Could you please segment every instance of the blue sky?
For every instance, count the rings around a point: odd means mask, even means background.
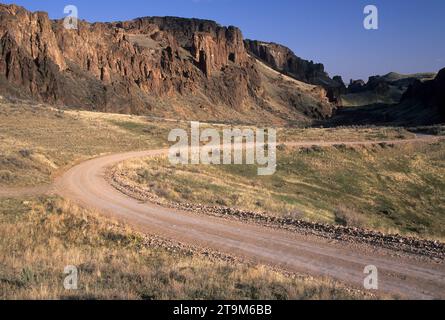
[[[331,76],[341,74],[345,80],[361,78],[367,79],[369,75],[383,74],[393,71],[407,73],[437,71],[445,66],[445,0],[273,0],[107,0],[70,0],[66,1],[54,0],[17,0],[0,2],[5,3],[15,3],[33,11],[40,10],[49,12],[51,18],[62,18],[64,5],[73,4],[78,7],[80,18],[90,21],[108,21],[125,20],[143,16],[175,16],[204,18],[214,20],[224,25],[234,25],[241,28],[246,38],[277,42],[289,46],[299,57],[323,63]],[[369,4],[376,5],[379,10],[379,30],[365,30],[363,26],[363,8]]]

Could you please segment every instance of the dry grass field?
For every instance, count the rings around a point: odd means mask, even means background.
[[[363,293],[351,290],[331,280],[292,276],[260,266],[229,262],[161,244],[116,223],[100,217],[98,213],[82,209],[61,198],[42,196],[25,199],[0,199],[0,297],[8,299],[72,299],[115,299],[119,298],[140,299],[217,299],[294,299],[369,298]],[[421,221],[414,233],[442,235],[442,218],[433,211],[443,209],[439,201],[443,187],[443,145],[435,145],[423,150],[413,149],[405,150],[376,148],[359,150],[335,149],[281,150],[277,176],[258,179],[254,167],[171,167],[164,159],[138,160],[121,166],[135,182],[147,186],[160,196],[177,201],[201,202],[260,210],[279,215],[289,215],[320,221],[335,222],[334,210],[361,212],[365,225],[379,226],[377,221],[405,231],[411,220]],[[0,188],[47,185],[58,175],[74,164],[102,154],[167,147],[168,132],[174,128],[189,128],[188,122],[165,121],[141,117],[55,109],[48,106],[19,101],[14,103],[2,100],[0,104]],[[312,129],[278,128],[279,141],[338,141],[410,138],[412,134],[400,128],[364,128]],[[80,291],[63,290],[63,268],[67,265],[80,265]],[[405,206],[399,197],[405,191],[413,195],[421,191],[421,200],[413,200],[413,206],[422,205],[423,211],[405,218],[397,211]],[[391,182],[406,182],[404,189],[387,193],[388,189],[368,189],[384,180],[389,187]],[[231,125],[204,124],[221,130]],[[359,188],[353,178],[362,177],[363,185]],[[357,208],[341,207],[353,200]],[[367,191],[367,197],[362,198],[362,191]],[[407,176],[403,170],[412,172]],[[370,205],[369,210],[360,211]]]
[[[384,231],[437,239],[445,239],[445,140],[431,144],[419,143],[398,145],[376,144],[372,146],[358,146],[350,147],[340,144],[334,147],[315,147],[298,149],[283,147],[278,151],[277,172],[272,176],[257,176],[257,166],[205,166],[199,165],[177,166],[170,165],[166,157],[131,160],[118,166],[117,170],[139,187],[161,198],[178,203],[190,203],[232,207],[265,213],[269,215],[290,217],[297,219],[369,228]]]
[[[63,199],[47,196],[0,200],[0,298],[5,299],[235,299],[353,299],[371,298],[366,294],[350,289],[332,280],[290,275],[261,266],[229,262],[223,259],[208,257],[199,253],[191,254],[189,250],[169,246],[137,233],[126,227],[101,217],[98,213],[79,208]],[[187,128],[189,123],[154,120],[143,117],[62,110],[27,102],[0,102],[0,188],[39,186],[48,184],[58,175],[74,164],[98,155],[125,151],[167,147],[168,132],[173,128]],[[66,265],[77,265],[80,270],[80,290],[67,292],[63,287],[63,270]],[[213,125],[219,129],[226,126]]]
[[[49,184],[58,172],[62,172],[68,167],[86,159],[104,154],[164,147],[168,146],[168,134],[172,128],[189,128],[189,123],[181,122],[156,120],[145,117],[80,111],[60,110],[47,106],[24,101],[13,103],[0,99],[0,186],[19,187]],[[337,141],[350,139],[357,140],[391,138],[402,136],[409,138],[411,134],[402,129],[383,128],[335,129],[300,129],[278,128],[279,141],[324,140]],[[211,126],[219,130],[231,125],[209,125],[203,124],[203,128]]]
[[[103,154],[160,147],[166,146],[168,132],[179,124],[173,123],[164,124],[156,121],[151,121],[143,117],[135,117],[123,115],[76,111],[63,111],[45,106],[23,102],[21,103],[0,103],[0,186],[32,186],[50,183],[54,175],[75,163]]]
[[[161,245],[154,239],[132,231],[124,226],[101,217],[97,213],[82,209],[64,200],[57,198],[32,198],[0,200],[0,299],[355,299],[372,298],[372,296],[345,287],[340,284],[327,279],[317,279],[300,276],[287,275],[259,265],[251,265],[212,258],[173,246]],[[66,291],[63,286],[64,268],[68,265],[74,265],[79,267],[79,290]]]
[[[357,127],[353,128],[349,127],[323,128],[278,128],[279,142],[317,141],[337,141],[341,142],[360,141],[373,141],[386,140],[411,139],[415,137],[415,134],[403,128],[395,127],[375,127],[371,126],[367,127]]]

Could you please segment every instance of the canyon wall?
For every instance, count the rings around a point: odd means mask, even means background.
[[[90,23],[79,21],[78,30],[65,30],[62,20],[50,20],[45,12],[31,12],[16,5],[0,5],[0,91],[1,95],[24,97],[68,107],[99,111],[168,116],[199,119],[247,119],[294,120],[310,121],[312,117],[327,117],[332,113],[332,107],[325,97],[327,92],[320,94],[320,89],[303,90],[297,85],[294,92],[288,88],[291,84],[274,75],[266,75],[256,59],[248,54],[241,31],[235,27],[223,27],[212,21],[169,17],[150,17],[121,22],[103,23]],[[301,81],[308,81],[324,71],[320,67],[303,64],[294,72],[303,68]],[[298,93],[305,99],[294,99]],[[316,110],[308,116],[307,109]]]

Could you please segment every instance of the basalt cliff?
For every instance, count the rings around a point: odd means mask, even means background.
[[[340,76],[336,76],[331,79],[325,69],[323,64],[305,60],[299,57],[290,49],[282,45],[274,43],[270,43],[254,40],[245,40],[245,45],[249,53],[251,54],[272,68],[297,80],[316,85],[321,86],[326,89],[328,98],[331,102],[338,103],[340,96],[347,93],[345,84]]]
[[[415,126],[429,125],[445,123],[445,68],[436,73],[426,73],[407,75],[393,73],[383,76],[371,77],[367,84],[363,81],[352,81],[348,89],[350,93],[341,97],[342,103],[346,103],[347,107],[340,107],[333,117],[327,121],[323,121],[323,125],[382,125]]]
[[[6,97],[29,98],[63,107],[110,112],[151,115],[184,119],[262,122],[297,122],[306,123],[331,116],[334,108],[331,86],[335,81],[329,78],[321,65],[299,60],[292,64],[276,58],[275,62],[257,49],[252,42],[244,41],[241,31],[235,27],[223,27],[212,21],[169,17],[147,17],[124,22],[94,23],[79,21],[77,30],[69,30],[65,28],[62,20],[51,20],[45,12],[31,12],[16,5],[0,5],[0,94]]]

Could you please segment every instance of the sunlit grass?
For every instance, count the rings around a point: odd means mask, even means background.
[[[328,279],[318,279],[288,275],[260,266],[229,262],[203,256],[173,247],[153,245],[149,238],[99,216],[97,213],[82,209],[71,203],[57,198],[39,198],[41,199],[0,200],[0,299],[7,299],[358,299],[370,297],[359,292],[348,289],[340,284]],[[79,290],[69,291],[63,288],[64,268],[68,265],[75,265],[79,271]]]
[[[363,147],[341,147],[292,149],[286,148],[278,153],[278,166],[276,174],[271,176],[257,176],[256,166],[238,166],[234,165],[216,166],[172,166],[165,157],[141,160],[133,160],[119,166],[117,170],[137,185],[158,196],[174,202],[201,203],[209,205],[220,205],[261,212],[276,216],[290,216],[315,221],[346,224],[425,237],[444,238],[445,231],[445,141],[429,145],[419,143],[394,146],[379,145]]]

